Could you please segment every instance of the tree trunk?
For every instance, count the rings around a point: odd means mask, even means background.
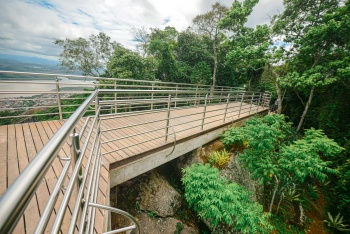
[[[217,50],[215,42],[213,42],[213,48],[214,58],[214,62],[213,77],[212,76],[213,80],[211,91],[214,91],[215,89],[216,81],[217,65],[218,61],[217,63]]]
[[[301,117],[296,131],[299,132],[302,126],[307,113],[312,101],[314,93],[315,87],[312,87],[311,91],[310,92],[308,100],[306,104],[303,112]]]
[[[277,110],[277,114],[281,114],[282,112],[282,93],[281,88],[278,82],[277,81],[278,76],[279,78],[279,74],[271,68],[271,66],[269,63],[268,67],[275,79],[275,83],[277,95],[278,105]]]
[[[279,180],[278,180],[276,175],[274,175],[275,181],[276,179],[276,184],[274,188],[273,194],[269,208],[269,213],[273,212],[272,211],[272,207],[274,202],[275,196],[277,192],[279,184]]]

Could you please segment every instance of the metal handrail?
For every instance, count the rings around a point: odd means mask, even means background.
[[[0,199],[0,205],[1,209],[0,216],[0,233],[11,233],[15,226],[13,224],[17,223],[35,192],[41,181],[44,177],[46,172],[53,162],[66,139],[73,130],[78,122],[82,117],[98,93],[98,91],[94,91],[90,96],[65,123],[29,164],[21,174],[17,178],[11,186],[7,190]]]
[[[224,122],[228,111],[230,102],[239,102],[239,115],[250,113],[258,113],[259,106],[266,107],[272,95],[267,93],[244,91],[228,91],[222,90],[218,91],[198,90],[167,90],[103,89],[93,91],[91,95],[85,100],[30,163],[0,199],[0,233],[9,233],[13,230],[35,192],[48,169],[66,141],[74,130],[77,124],[87,111],[91,111],[90,106],[94,106],[95,115],[87,118],[80,133],[74,133],[71,148],[71,157],[61,159],[67,161],[48,202],[35,233],[40,233],[44,231],[54,207],[63,182],[66,177],[69,165],[73,166],[72,173],[59,208],[56,212],[56,217],[52,229],[53,234],[59,232],[65,212],[73,190],[77,184],[77,180],[82,176],[75,206],[72,215],[69,233],[73,233],[75,228],[79,226],[79,232],[93,230],[93,223],[95,219],[95,211],[92,205],[96,203],[98,184],[98,177],[100,172],[102,156],[115,151],[111,151],[102,154],[100,145],[108,143],[101,141],[101,134],[110,130],[100,131],[101,121],[125,116],[136,116],[143,113],[166,111],[166,117],[160,121],[166,121],[166,126],[155,130],[162,130],[162,135],[151,140],[165,138],[165,142],[174,143],[174,149],[176,145],[176,134],[195,128],[204,130],[205,126],[216,121],[209,119],[219,115],[212,115],[213,110],[207,110],[207,107],[220,103],[225,107],[221,107],[217,110],[225,111]],[[194,115],[202,115],[201,123],[197,124],[192,120],[184,120],[183,124],[189,124],[189,129],[177,131],[173,128],[180,124],[173,124],[169,122],[181,117],[171,115],[174,110],[186,109],[191,107],[204,108]],[[104,101],[100,101],[100,97],[107,94],[124,94],[125,99],[119,99]],[[89,144],[92,144],[85,168],[84,173],[81,173],[82,161]],[[150,133],[150,131],[141,131],[137,134],[126,135],[119,139],[131,138]],[[115,108],[116,112],[105,116],[99,114],[105,108]],[[80,150],[79,142],[83,137],[88,125],[90,126],[83,146]],[[117,149],[120,150],[138,145],[144,142],[139,142]],[[117,112],[125,110],[117,109],[120,104],[124,109],[129,107],[130,112]],[[151,121],[141,121],[137,126],[145,125]],[[128,100],[128,94],[138,98],[134,100]],[[168,136],[174,134],[174,139],[168,139]],[[170,127],[174,133],[168,133]],[[122,125],[115,129],[123,129]],[[91,222],[86,224],[86,218]],[[160,120],[152,120],[153,123]],[[77,220],[80,213],[80,221]],[[73,144],[77,141],[78,146]],[[184,115],[185,118],[190,115]],[[108,139],[112,141],[117,139]]]
[[[25,118],[34,117],[34,118],[45,115],[54,117],[58,116],[60,120],[67,117],[63,115],[73,113],[78,106],[64,103],[71,99],[71,95],[82,94],[88,94],[92,93],[94,89],[102,89],[106,88],[119,89],[126,89],[165,90],[173,89],[176,90],[193,90],[198,93],[194,95],[201,95],[197,92],[202,90],[209,91],[212,87],[209,85],[194,84],[156,81],[150,80],[139,80],[116,78],[110,78],[87,76],[60,74],[37,73],[9,71],[0,71],[0,74],[20,76],[29,76],[34,78],[43,77],[55,78],[55,80],[49,81],[41,80],[37,81],[17,80],[8,80],[0,79],[0,84],[36,84],[36,90],[0,90],[0,112],[5,111],[10,111],[13,115],[7,113],[5,116],[0,116],[0,120],[6,120],[11,123],[13,123],[12,119]],[[215,90],[220,91],[227,91],[242,90],[241,87],[216,86]],[[52,111],[48,111],[44,114],[35,113],[38,103],[43,110],[51,108]],[[58,80],[59,77],[77,80],[77,82],[72,83]],[[40,90],[41,85],[52,85],[51,90]],[[28,96],[27,98],[20,97],[18,98],[2,98],[5,96],[15,96],[21,95]],[[10,109],[3,103],[9,102],[17,106],[14,108]],[[40,95],[40,101],[35,97],[29,97],[33,95]],[[78,90],[68,90],[77,86]],[[73,111],[63,109],[73,107]],[[156,92],[152,92],[149,96],[153,97]],[[84,87],[91,90],[82,90]],[[115,93],[114,100],[118,98]],[[51,95],[48,97],[43,97],[43,95]],[[69,86],[69,89],[61,89]],[[12,77],[10,79],[16,79]]]

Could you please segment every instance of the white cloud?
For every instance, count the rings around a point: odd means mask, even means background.
[[[178,30],[182,30],[190,26],[193,18],[197,15],[209,11],[216,0],[103,0],[101,1],[89,0],[0,0],[0,53],[14,54],[36,56],[48,58],[57,58],[61,49],[52,43],[55,38],[68,38],[87,37],[91,34],[97,34],[100,30],[109,35],[114,40],[122,44],[128,48],[135,48],[132,39],[132,35],[129,30],[131,26],[141,27],[139,26],[163,28],[167,25],[176,27]],[[255,7],[252,15],[249,19],[248,25],[252,26],[258,24],[269,22],[267,15],[272,15],[277,13],[277,9],[282,10],[282,0],[261,0],[259,4]],[[220,0],[219,2],[230,7],[232,0]]]

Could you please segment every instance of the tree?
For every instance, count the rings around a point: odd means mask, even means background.
[[[341,6],[339,0],[310,0],[306,1],[300,0],[285,0],[285,11],[275,19],[274,26],[274,30],[285,38],[284,41],[290,44],[290,48],[287,52],[289,66],[293,72],[291,72],[281,81],[285,86],[294,88],[298,92],[307,95],[307,102],[300,99],[304,105],[304,110],[300,118],[297,131],[301,130],[303,124],[317,89],[323,87],[328,86],[341,78],[342,72],[348,70],[349,46],[349,35],[343,31],[348,27],[348,4],[348,0],[346,5]]]
[[[145,27],[143,27],[137,28],[133,26],[130,30],[132,32],[134,41],[136,42],[136,48],[140,55],[145,58],[148,55],[149,51],[150,34],[149,30]]]
[[[107,65],[107,69],[108,73],[117,78],[128,78],[142,80],[155,80],[155,72],[157,68],[158,64],[153,57],[149,57],[143,58],[138,54],[132,51],[127,49],[120,45],[116,45],[113,56]]]
[[[176,82],[179,73],[176,60],[173,53],[173,48],[175,47],[178,33],[175,28],[171,27],[167,27],[163,30],[157,29],[153,29],[150,36],[151,40],[149,46],[149,50],[152,55],[159,61],[159,64],[157,72],[157,78],[164,81],[172,81]]]
[[[101,31],[98,35],[90,35],[89,39],[82,38],[80,37],[76,39],[55,39],[53,43],[63,48],[63,50],[59,56],[60,65],[68,70],[78,70],[82,71],[82,74],[88,76],[100,76],[106,68],[107,63],[112,56],[116,42],[112,42],[110,37]],[[105,74],[108,76],[110,74]]]
[[[340,153],[342,149],[334,140],[330,139],[320,130],[310,129],[305,132],[305,136],[301,139],[296,140],[295,136],[291,128],[291,124],[284,121],[284,115],[268,115],[262,118],[255,118],[248,121],[244,127],[238,128],[231,128],[222,136],[222,140],[225,146],[229,148],[233,145],[242,145],[245,141],[246,149],[239,156],[241,160],[251,173],[251,176],[256,179],[260,179],[265,185],[265,191],[270,194],[269,213],[275,208],[275,213],[277,214],[281,203],[288,190],[296,192],[295,185],[300,190],[302,185],[309,179],[321,181],[325,181],[327,174],[335,174],[336,170],[329,168],[330,162],[324,161],[320,156],[333,156]],[[274,206],[276,198],[278,198],[278,205]]]
[[[221,4],[217,2],[212,6],[212,10],[204,14],[196,16],[193,20],[193,25],[197,28],[198,32],[210,38],[212,44],[213,56],[214,65],[213,69],[212,82],[212,90],[214,90],[216,83],[216,78],[218,63],[218,58],[217,51],[219,44],[223,39],[225,37],[220,28],[219,23],[223,18],[228,10],[226,6],[221,5]]]

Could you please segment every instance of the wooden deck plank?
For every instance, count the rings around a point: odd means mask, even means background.
[[[15,126],[13,125],[8,125],[7,128],[8,132],[7,133],[7,154],[8,182],[8,187],[12,184],[20,172],[19,167],[17,153],[17,147],[15,131]],[[24,216],[22,216],[16,226],[13,232],[14,233],[25,233],[25,227]],[[32,203],[31,201],[28,205],[29,209]]]
[[[19,172],[20,173],[25,169],[29,162],[28,154],[27,153],[26,144],[24,136],[24,131],[27,129],[23,129],[21,125],[17,124],[19,125],[13,125],[15,126],[16,138],[16,144],[12,146],[12,147],[16,149],[17,153]],[[24,213],[25,228],[29,231],[34,231],[37,223],[33,223],[32,220],[38,220],[40,216],[38,208],[36,193],[32,198],[27,207]]]

